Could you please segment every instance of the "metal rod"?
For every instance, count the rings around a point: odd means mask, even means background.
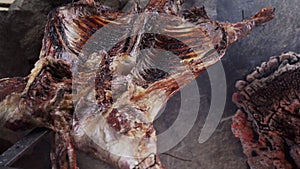
[[[5,152],[0,155],[0,169],[1,169],[1,166],[9,167],[10,166],[16,161],[23,156],[25,152],[26,152],[31,148],[42,138],[49,133],[49,130],[47,130],[43,128],[36,128],[27,135],[21,139],[11,147],[5,151]]]

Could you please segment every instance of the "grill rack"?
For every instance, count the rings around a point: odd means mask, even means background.
[[[30,149],[34,147],[41,139],[47,135],[50,131],[44,128],[35,128],[25,136],[18,141],[4,152],[0,155],[0,169],[22,169],[20,168],[12,168],[11,166],[19,159]]]

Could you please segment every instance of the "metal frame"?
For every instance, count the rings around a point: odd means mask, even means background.
[[[40,141],[43,137],[47,135],[50,131],[43,128],[37,128],[31,131],[31,132],[21,139],[16,143],[5,151],[5,152],[0,155],[0,169],[14,169],[12,168],[8,168],[15,162],[23,156],[26,152]]]

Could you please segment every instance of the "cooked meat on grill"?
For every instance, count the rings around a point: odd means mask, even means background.
[[[3,79],[0,83],[0,118],[3,125],[11,129],[22,129],[34,126],[47,127],[55,132],[54,145],[51,153],[52,169],[69,168],[77,169],[75,148],[82,150],[121,169],[137,168],[146,169],[160,169],[164,168],[157,154],[156,135],[153,125],[154,118],[160,109],[172,95],[194,79],[209,66],[217,62],[223,57],[228,46],[238,40],[244,37],[255,27],[273,19],[274,13],[272,8],[264,8],[256,15],[244,21],[236,23],[220,22],[211,20],[207,15],[204,8],[194,8],[190,10],[181,10],[181,0],[151,0],[146,7],[142,8],[138,4],[128,13],[124,13],[92,1],[84,0],[58,8],[50,13],[46,27],[40,59],[28,77]]]

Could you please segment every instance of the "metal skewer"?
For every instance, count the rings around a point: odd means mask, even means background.
[[[21,139],[16,143],[0,155],[0,169],[4,169],[3,167],[8,167],[10,166],[20,158],[31,148],[37,143],[38,143],[40,139],[47,135],[50,131],[43,128],[37,128],[31,131],[31,132]],[[6,169],[10,169],[8,168],[7,168]]]

